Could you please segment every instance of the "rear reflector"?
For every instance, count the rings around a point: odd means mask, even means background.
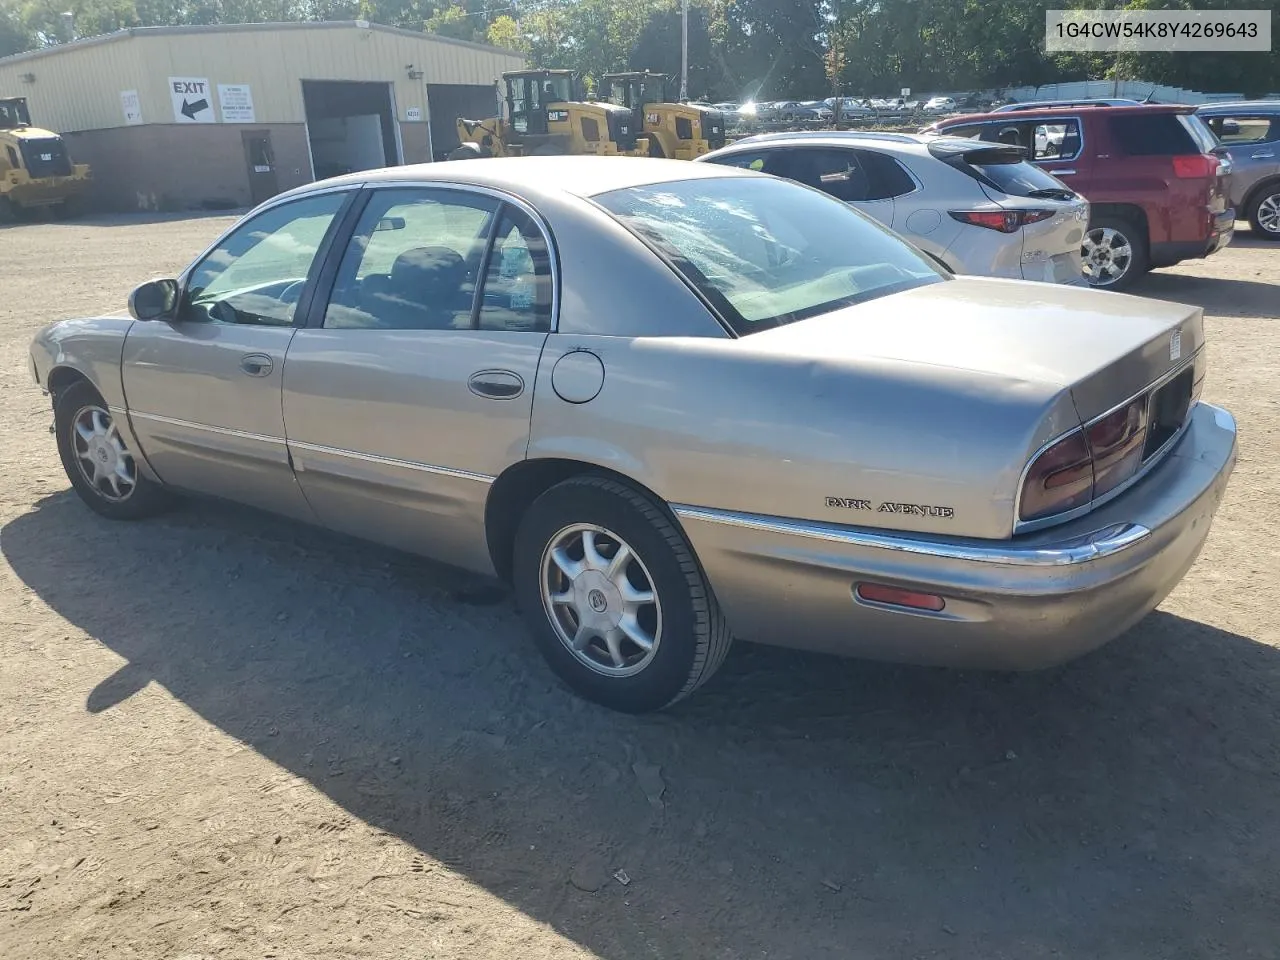
[[[1027,210],[981,211],[949,211],[950,216],[959,222],[995,230],[1005,233],[1013,233],[1025,225],[1042,221],[1053,217],[1056,211],[1049,209],[1029,209]]]
[[[934,612],[943,610],[946,602],[940,596],[878,584],[864,582],[857,584],[855,592],[858,598],[865,601]]]
[[[1215,156],[1203,154],[1192,154],[1172,157],[1173,170],[1176,177],[1185,179],[1204,178],[1214,176],[1217,172],[1220,160]]]

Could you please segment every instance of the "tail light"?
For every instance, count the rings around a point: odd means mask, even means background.
[[[1101,496],[1132,477],[1141,465],[1148,428],[1147,411],[1149,398],[1144,394],[1126,406],[1102,417],[1087,429],[1086,438],[1093,459],[1094,497]]]
[[[1216,175],[1220,160],[1215,156],[1204,154],[1192,154],[1172,157],[1172,165],[1175,176],[1182,179],[1206,178]]]
[[[1093,463],[1083,430],[1077,430],[1040,453],[1032,462],[1027,471],[1022,490],[1019,515],[1021,520],[1028,521],[1063,512],[1088,503],[1092,500],[1094,484]]]
[[[1028,467],[1022,489],[1019,516],[1022,521],[1029,521],[1069,511],[1109,492],[1134,476],[1142,464],[1149,428],[1148,411],[1150,394],[1144,392],[1141,396],[1056,442],[1038,455]]]
[[[1027,210],[982,211],[950,211],[950,216],[959,222],[995,230],[1005,233],[1013,233],[1025,225],[1042,221],[1053,217],[1057,211],[1049,209],[1031,209]]]

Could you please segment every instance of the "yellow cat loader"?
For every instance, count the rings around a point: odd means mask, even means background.
[[[0,98],[0,221],[14,219],[29,211],[46,209],[58,214],[67,213],[68,206],[82,191],[91,175],[88,165],[71,163],[64,139],[56,133],[32,126],[26,98]]]
[[[489,157],[566,154],[612,156],[648,156],[647,143],[638,138],[631,111],[607,103],[583,101],[580,95],[581,85],[576,73],[566,70],[531,70],[503,73],[505,115],[483,120],[457,119],[457,128],[460,145],[447,155],[450,160]]]
[[[606,74],[601,81],[611,103],[627,108],[632,113],[633,123],[647,138],[650,156],[690,160],[726,145],[726,119],[723,113],[704,107],[666,101],[666,76],[646,71]]]

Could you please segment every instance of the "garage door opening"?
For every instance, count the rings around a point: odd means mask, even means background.
[[[317,180],[352,172],[400,164],[401,158],[396,135],[395,116],[390,83],[304,80],[302,84],[306,122],[311,151],[314,175]]]
[[[456,122],[458,118],[477,120],[489,118],[497,115],[498,103],[494,85],[484,85],[432,84],[427,87],[428,104],[433,160],[446,160],[449,153],[459,145]]]

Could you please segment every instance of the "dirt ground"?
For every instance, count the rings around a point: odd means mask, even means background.
[[[213,217],[25,225],[0,232],[0,958],[30,958],[674,958],[1130,958],[1280,958],[1280,508],[1274,466],[1280,454],[1280,248],[1240,236],[1225,254],[1152,275],[1138,292],[1204,305],[1212,359],[1206,398],[1229,406],[1241,422],[1241,460],[1203,556],[1162,609],[1104,650],[1053,672],[1011,676],[900,668],[739,645],[715,681],[673,712],[638,719],[586,706],[553,683],[506,598],[487,597],[467,575],[229,506],[193,503],[158,521],[128,525],[99,520],[71,496],[47,428],[51,417],[27,370],[27,343],[40,324],[64,316],[118,310],[135,281],[177,270],[230,221]]]

